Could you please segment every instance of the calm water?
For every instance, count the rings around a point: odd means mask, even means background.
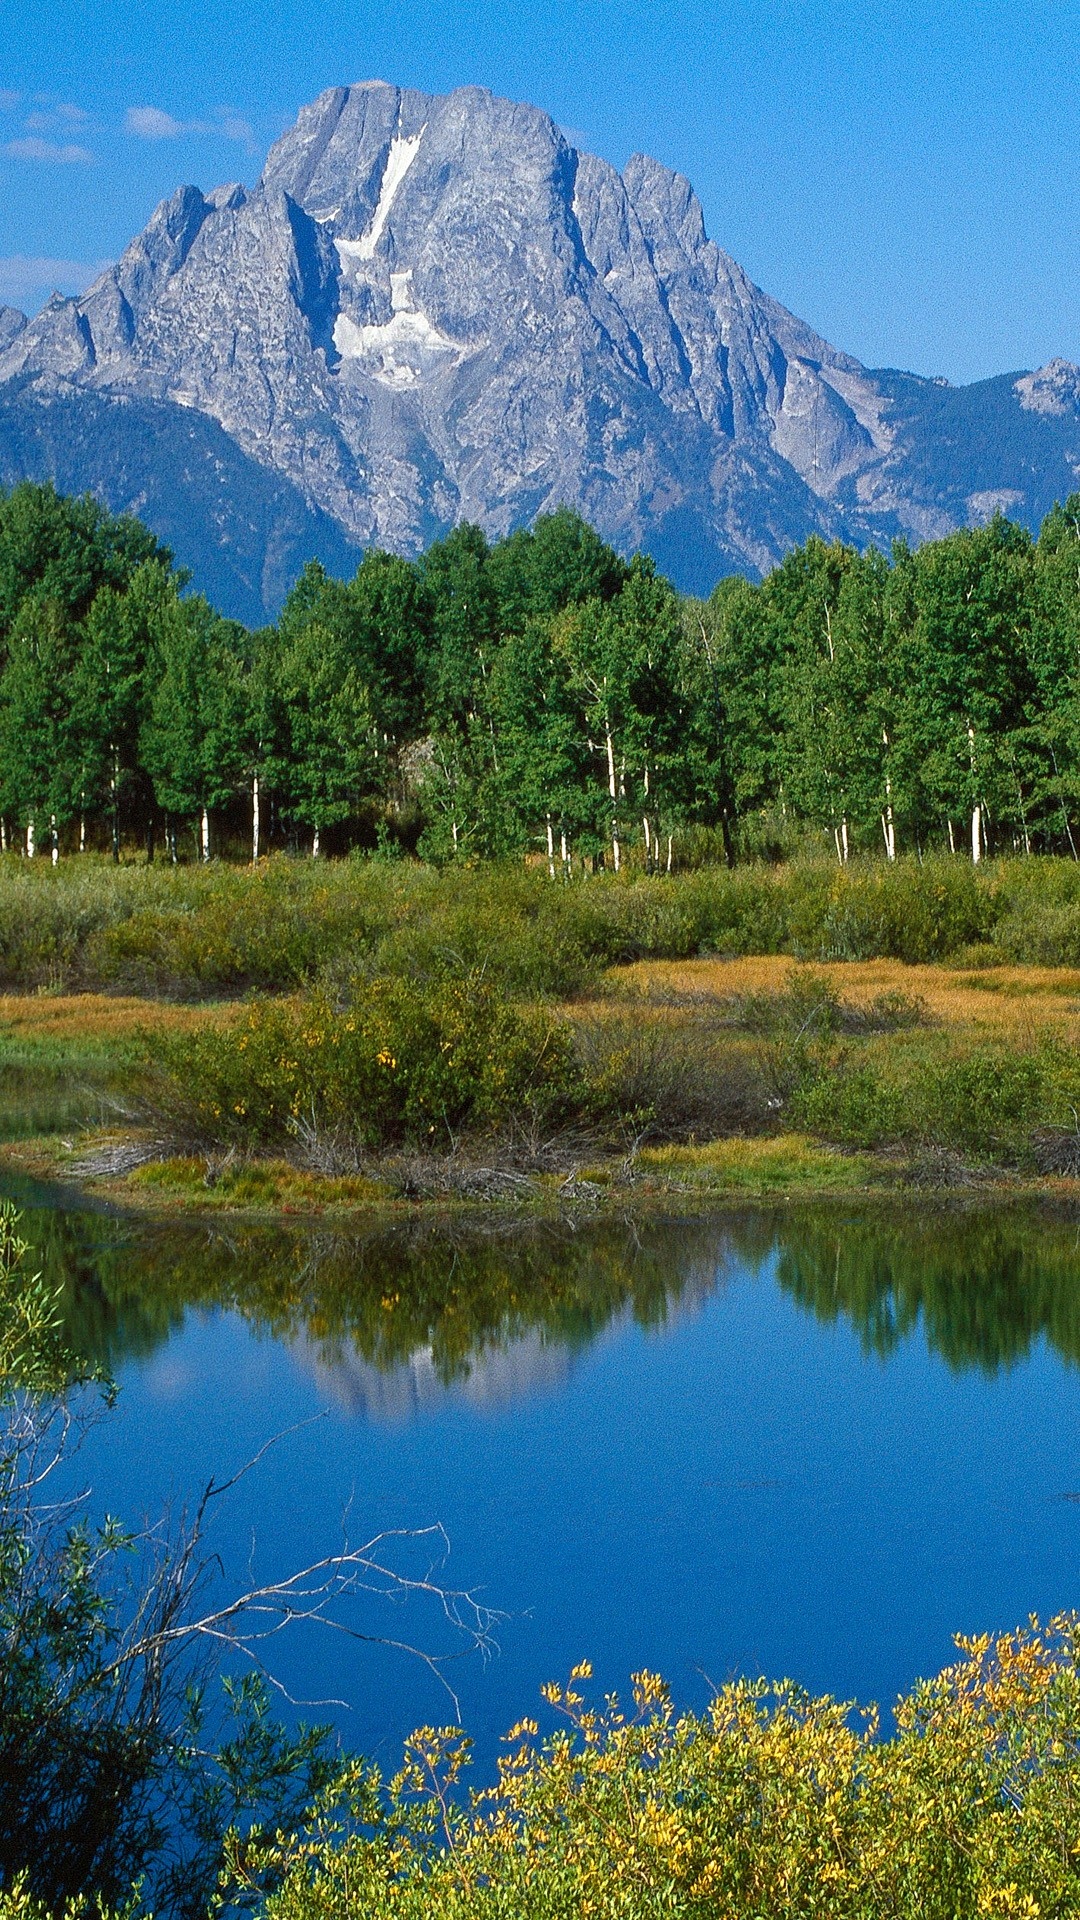
[[[1080,1602],[1080,1237],[1075,1223],[1030,1213],[815,1213],[528,1228],[473,1234],[426,1229],[356,1236],[215,1226],[155,1230],[65,1208],[28,1189],[26,1229],[50,1272],[64,1279],[72,1337],[107,1363],[122,1387],[117,1411],[95,1429],[81,1464],[104,1506],[131,1517],[189,1497],[246,1460],[275,1432],[322,1415],[283,1440],[231,1494],[215,1531],[230,1580],[281,1573],[339,1544],[345,1506],[354,1539],[386,1526],[444,1525],[453,1547],[441,1577],[479,1590],[506,1614],[493,1660],[463,1659],[452,1674],[465,1721],[489,1757],[499,1732],[535,1706],[538,1686],[588,1655],[605,1687],[645,1664],[667,1674],[681,1702],[703,1703],[710,1684],[741,1670],[793,1675],[810,1688],[885,1701],[949,1659],[952,1631],[1000,1627]],[[352,1744],[393,1758],[400,1735],[422,1720],[454,1718],[448,1698],[415,1659],[327,1634],[277,1644],[275,1669],[296,1695],[348,1699],[339,1721]],[[454,1640],[430,1609],[371,1603],[351,1623],[361,1629],[449,1649]]]

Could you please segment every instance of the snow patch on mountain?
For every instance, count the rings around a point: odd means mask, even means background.
[[[380,239],[384,231],[399,189],[419,151],[426,126],[416,134],[406,138],[396,135],[391,143],[380,187],[379,197],[374,216],[367,232],[358,240],[341,239],[334,241],[341,256],[364,260],[373,258]]]
[[[448,354],[460,357],[465,349],[440,330],[415,304],[411,286],[412,268],[390,275],[392,318],[382,324],[358,324],[349,316],[340,312],[334,324],[333,342],[343,359],[377,362],[369,371],[381,383],[400,390],[417,385],[433,356],[437,359]]]

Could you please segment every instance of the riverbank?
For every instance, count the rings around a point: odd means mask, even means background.
[[[626,1036],[650,1058],[670,1061],[676,1051],[711,1053],[711,1073],[745,1085],[782,1076],[792,1051],[813,1040],[820,1127],[792,1126],[762,1102],[757,1127],[709,1138],[655,1139],[646,1113],[616,1141],[568,1136],[529,1154],[498,1139],[463,1141],[450,1153],[386,1151],[345,1172],[306,1164],[302,1148],[284,1154],[172,1141],[141,1113],[137,1088],[149,1045],[233,1028],[251,1004],[233,999],[193,1005],[140,996],[38,994],[0,996],[0,1085],[17,1086],[34,1123],[0,1145],[0,1163],[22,1173],[71,1185],[139,1213],[407,1213],[420,1210],[556,1212],[811,1198],[941,1193],[1080,1201],[1080,1158],[1072,1165],[1068,1125],[1044,1133],[1024,1155],[994,1155],[992,1142],[951,1138],[930,1115],[907,1114],[898,1137],[874,1138],[875,1115],[865,1111],[871,1081],[881,1103],[921,1077],[979,1070],[993,1102],[995,1061],[1068,1060],[1080,1041],[1080,971],[1072,969],[907,965],[894,961],[832,962],[807,970],[781,955],[640,962],[609,970],[588,997],[563,1004],[557,1012],[577,1033]],[[863,1089],[862,1139],[845,1110],[835,1091],[853,1084]],[[55,1127],[47,1122],[51,1098],[64,1104]],[[820,1087],[833,1090],[831,1115]]]

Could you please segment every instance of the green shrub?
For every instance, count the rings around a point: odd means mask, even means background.
[[[810,1070],[792,1093],[789,1110],[790,1119],[798,1126],[825,1140],[855,1147],[872,1148],[907,1133],[908,1110],[904,1090],[884,1082],[877,1066],[864,1062],[856,1065]]]
[[[986,936],[993,923],[993,904],[989,887],[968,863],[943,858],[921,862],[909,859],[888,863],[863,863],[842,868],[824,865],[793,868],[785,880],[790,902],[790,950],[816,960],[866,960],[883,956],[911,963],[929,962]]]
[[[1080,1074],[1070,1052],[1051,1043],[1021,1051],[978,1043],[959,1053],[948,1045],[900,1058],[869,1059],[848,1053],[811,1059],[791,1097],[789,1114],[796,1124],[825,1139],[866,1149],[891,1141],[948,1148],[979,1157],[1027,1158],[1032,1134],[1039,1129],[1068,1126],[1080,1101]]]
[[[65,859],[55,871],[44,861],[0,860],[0,987],[94,986],[193,997],[257,990],[289,991],[328,975],[332,985],[391,972],[421,981],[483,972],[513,994],[571,996],[589,988],[604,967],[642,959],[786,952],[807,960],[892,958],[922,963],[964,953],[1049,964],[1080,965],[1080,868],[1053,859],[988,863],[976,870],[962,859],[859,861],[843,869],[816,859],[786,866],[706,867],[673,876],[629,873],[552,883],[544,870],[496,864],[437,872],[412,862],[298,860],[279,855],[253,870],[225,867],[121,866],[89,856]]]
[[[485,980],[469,977],[417,989],[411,982],[373,980],[344,1008],[316,996],[301,1003],[255,1002],[237,1023],[150,1042],[159,1071],[148,1095],[156,1113],[197,1138],[256,1147],[281,1146],[302,1133],[337,1136],[363,1150],[407,1142],[446,1149],[460,1131],[554,1123],[569,1107],[574,1087],[568,1033],[553,1020],[511,1005]]]

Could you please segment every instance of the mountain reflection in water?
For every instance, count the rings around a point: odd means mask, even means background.
[[[666,1325],[693,1311],[735,1271],[769,1272],[796,1302],[820,1321],[849,1320],[867,1352],[886,1355],[916,1332],[952,1367],[998,1371],[1023,1357],[1043,1338],[1068,1362],[1080,1360],[1080,1230],[1074,1217],[1035,1208],[796,1208],[707,1218],[504,1223],[484,1229],[446,1222],[336,1231],[313,1225],[131,1223],[31,1204],[24,1227],[50,1280],[63,1284],[69,1337],[78,1350],[113,1370],[165,1342],[191,1310],[228,1309],[284,1343],[334,1402],[374,1418],[402,1419],[453,1393],[477,1405],[507,1403],[561,1380],[577,1354],[627,1318],[644,1327]]]

